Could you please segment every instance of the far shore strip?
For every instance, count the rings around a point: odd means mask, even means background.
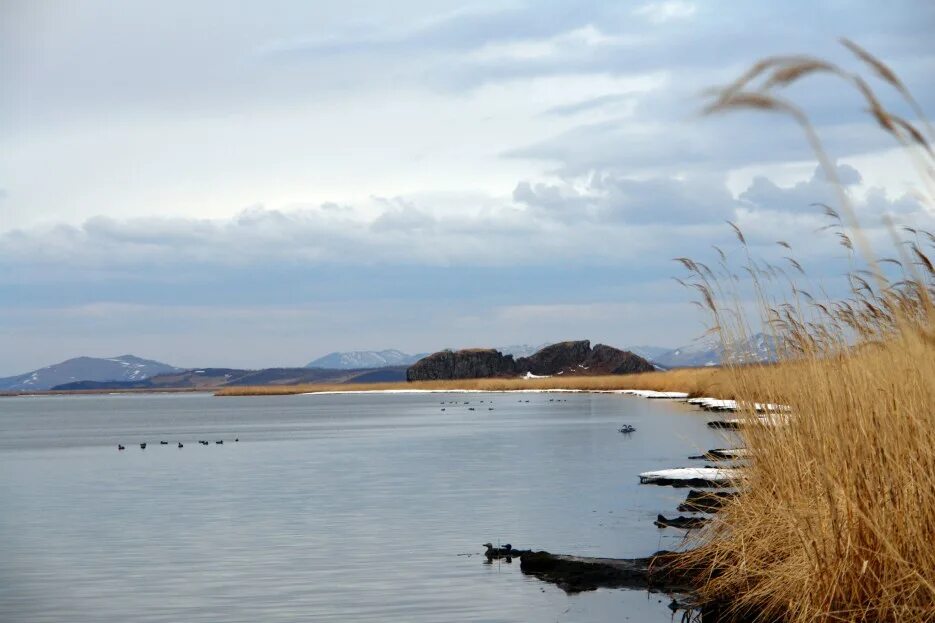
[[[657,392],[649,390],[611,390],[589,389],[564,389],[560,388],[548,389],[541,389],[526,388],[522,389],[497,390],[493,389],[392,389],[370,390],[334,390],[302,392],[297,395],[324,395],[347,394],[420,394],[461,393],[465,394],[476,393],[585,393],[616,394],[632,395],[651,399],[655,398],[662,399],[684,400],[688,398],[689,394],[684,392]]]

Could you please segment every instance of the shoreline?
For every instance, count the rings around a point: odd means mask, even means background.
[[[624,389],[614,390],[592,389],[577,389],[559,388],[545,389],[531,388],[529,389],[392,389],[368,390],[332,390],[305,392],[289,395],[332,395],[365,394],[393,395],[454,393],[461,394],[500,393],[504,394],[513,393],[584,393],[629,395],[640,396],[637,392],[645,392],[654,390],[640,390]],[[682,400],[690,397],[687,392],[679,392],[679,396],[642,396],[651,398]]]
[[[717,367],[687,368],[636,374],[591,376],[586,375],[533,378],[487,378],[356,384],[310,384],[288,385],[236,386],[216,388],[216,396],[252,396],[271,395],[375,393],[497,393],[510,391],[532,393],[581,393],[585,392],[622,393],[633,391],[678,392],[687,396],[721,396],[728,399],[733,398],[728,370]]]
[[[216,388],[140,388],[124,389],[114,388],[109,389],[63,390],[41,390],[24,392],[0,391],[0,398],[31,397],[56,396],[83,395],[112,395],[135,394],[161,394],[184,393],[216,393]]]
[[[719,396],[725,399],[735,399],[729,377],[730,370],[718,367],[684,368],[635,374],[593,376],[585,375],[532,378],[502,378],[462,379],[408,382],[404,381],[373,383],[312,383],[289,385],[265,385],[141,388],[105,388],[64,390],[0,391],[0,397],[91,395],[117,395],[179,393],[208,393],[224,397],[251,396],[307,395],[313,394],[332,395],[362,393],[366,394],[497,393],[623,393],[640,391],[661,392],[678,392],[681,399],[702,396]]]

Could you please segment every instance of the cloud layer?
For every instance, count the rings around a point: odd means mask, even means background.
[[[839,248],[817,231],[828,222],[814,203],[834,201],[798,129],[781,117],[752,114],[699,118],[703,90],[723,83],[763,55],[804,51],[831,57],[850,70],[860,66],[833,39],[839,33],[855,39],[892,64],[927,110],[935,109],[935,52],[929,42],[935,9],[923,3],[745,4],[734,6],[676,0],[625,4],[600,2],[357,3],[353,12],[326,4],[280,1],[231,13],[222,2],[126,5],[89,1],[67,17],[36,2],[7,3],[0,24],[0,80],[11,87],[0,100],[0,317],[0,335],[14,345],[0,356],[0,375],[101,349],[163,357],[171,363],[261,365],[304,361],[331,349],[392,347],[422,351],[447,345],[597,337],[619,344],[687,342],[701,327],[686,303],[681,323],[674,306],[688,298],[671,281],[672,257],[709,255],[711,245],[730,247],[732,235],[724,220],[736,221],[766,259],[782,259],[774,240],[789,240],[820,277],[835,278]],[[818,78],[788,93],[805,107],[841,169],[871,241],[886,244],[880,217],[931,228],[932,214],[911,192],[910,167],[891,155],[892,142],[867,121],[858,98],[839,82]],[[230,345],[233,334],[256,336],[246,350]],[[908,114],[895,95],[881,87],[883,101]]]

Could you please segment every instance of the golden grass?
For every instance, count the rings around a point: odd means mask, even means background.
[[[553,377],[538,379],[504,378],[386,383],[348,384],[318,384],[228,387],[218,390],[217,396],[282,395],[331,391],[365,391],[411,389],[450,390],[460,389],[493,391],[562,389],[589,390],[650,389],[661,391],[684,391],[696,395],[724,395],[730,391],[729,380],[723,371],[717,368],[700,368],[627,375]]]
[[[750,275],[766,325],[782,343],[781,355],[791,362],[769,367],[724,369],[734,395],[790,404],[794,414],[786,427],[749,427],[742,436],[755,457],[748,469],[748,485],[705,534],[693,556],[709,568],[700,594],[704,599],[730,603],[740,614],[761,616],[761,620],[805,621],[916,622],[935,621],[935,268],[922,248],[935,244],[932,234],[906,227],[910,240],[900,241],[892,228],[898,259],[885,260],[900,274],[888,280],[869,248],[845,191],[839,186],[839,209],[823,206],[833,221],[840,242],[848,251],[861,250],[866,268],[852,272],[850,299],[820,302],[803,291],[781,269],[751,260],[742,231],[735,229],[749,261],[743,269]],[[928,188],[933,188],[933,154],[921,129],[887,111],[864,80],[818,59],[795,57],[763,60],[732,86],[719,92],[711,109],[758,108],[789,113],[802,124],[831,181],[835,171],[802,112],[774,95],[776,89],[814,71],[842,77],[862,94],[876,123],[912,152]],[[711,311],[715,327],[724,336],[746,334],[733,274],[723,257],[717,274],[702,263],[681,259],[692,275],[687,284],[703,295],[700,304]],[[886,66],[848,41],[846,45],[921,115],[906,89]],[[779,287],[789,289],[784,299],[775,294]]]
[[[737,608],[783,616],[788,621],[934,621],[935,617],[935,421],[935,336],[930,333],[905,333],[876,348],[829,360],[811,359],[792,365],[732,370],[737,396],[754,391],[770,400],[790,404],[795,414],[791,426],[774,428],[754,427],[743,433],[745,442],[755,455],[744,494],[725,509],[697,553],[710,565],[713,576],[702,591],[708,599],[732,601]]]

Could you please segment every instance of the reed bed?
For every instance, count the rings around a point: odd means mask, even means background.
[[[791,405],[794,414],[786,426],[750,426],[741,433],[755,457],[749,468],[748,485],[702,536],[691,557],[707,569],[702,579],[701,599],[727,605],[742,620],[935,622],[935,316],[933,304],[935,269],[929,257],[935,238],[929,232],[891,227],[897,258],[881,260],[874,257],[846,192],[838,185],[838,206],[820,206],[832,221],[832,233],[854,260],[849,294],[838,300],[814,297],[784,270],[753,259],[742,231],[734,227],[747,263],[736,272],[724,258],[714,268],[686,258],[680,260],[691,273],[685,284],[701,295],[698,302],[711,312],[712,326],[726,341],[748,332],[738,283],[747,283],[766,327],[780,346],[781,364],[768,367],[729,366],[723,370],[734,397],[750,396]],[[919,119],[911,123],[886,110],[865,79],[820,59],[804,57],[769,58],[757,64],[736,82],[715,94],[709,112],[748,108],[782,112],[799,121],[832,181],[836,172],[802,112],[777,94],[782,87],[817,72],[838,76],[864,96],[873,119],[911,153],[923,177],[923,193],[932,186],[931,130],[905,86],[884,64],[854,44],[844,42],[863,65],[901,95]],[[805,280],[802,264],[789,257],[799,281]]]

